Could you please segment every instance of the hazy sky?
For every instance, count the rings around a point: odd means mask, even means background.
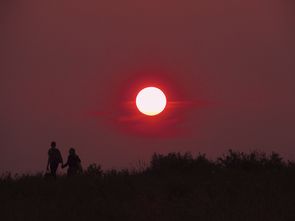
[[[295,102],[294,98],[295,64],[295,4],[293,0],[203,0],[152,0],[148,1],[124,0],[93,1],[63,0],[26,0],[1,0],[0,5],[0,97],[1,101],[0,118],[0,171],[37,171],[45,168],[50,141],[55,140],[65,159],[70,146],[75,147],[84,165],[94,162],[100,163],[105,168],[134,166],[140,160],[148,160],[153,152],[166,153],[172,151],[206,152],[211,157],[224,153],[226,149],[276,151],[291,159],[295,159]],[[139,115],[134,108],[134,97],[140,88],[147,85],[159,85],[167,94],[170,105],[160,117],[150,120]]]

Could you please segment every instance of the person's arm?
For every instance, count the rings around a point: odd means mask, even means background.
[[[46,169],[48,172],[49,168],[49,160],[48,158]]]
[[[79,169],[78,167],[79,171],[79,172],[83,172],[83,170],[80,158],[78,156],[78,165]]]
[[[70,160],[67,160],[67,162],[64,164],[62,164],[62,168],[64,168],[68,166],[68,162]]]
[[[59,157],[58,155],[59,159],[59,161],[63,166],[63,159],[61,154],[59,150],[58,149],[58,153]]]
[[[48,157],[46,169],[48,172],[49,168],[50,161],[49,158],[49,150],[48,152]]]

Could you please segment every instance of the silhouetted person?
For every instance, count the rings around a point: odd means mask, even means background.
[[[78,174],[82,169],[81,165],[81,161],[79,157],[76,153],[74,148],[70,148],[69,151],[69,155],[66,164],[65,164],[61,167],[63,168],[68,166],[67,175],[70,176]]]
[[[60,163],[63,164],[63,162],[62,157],[60,152],[56,147],[56,143],[54,142],[51,143],[51,147],[48,151],[48,156],[47,170],[48,172],[50,166],[50,172],[53,177],[56,177],[56,172]]]

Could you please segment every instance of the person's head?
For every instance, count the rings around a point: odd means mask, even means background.
[[[75,155],[76,153],[75,154],[75,149],[74,148],[70,148],[69,151],[70,156],[71,155]]]
[[[56,142],[54,141],[51,142],[51,147],[54,148],[56,147]]]

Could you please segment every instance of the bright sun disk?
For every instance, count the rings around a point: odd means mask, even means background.
[[[165,109],[167,102],[166,96],[165,95],[161,89],[154,87],[148,87],[143,89],[138,93],[138,94],[136,98],[136,105],[139,111],[144,114],[150,116],[154,116],[159,114]]]

